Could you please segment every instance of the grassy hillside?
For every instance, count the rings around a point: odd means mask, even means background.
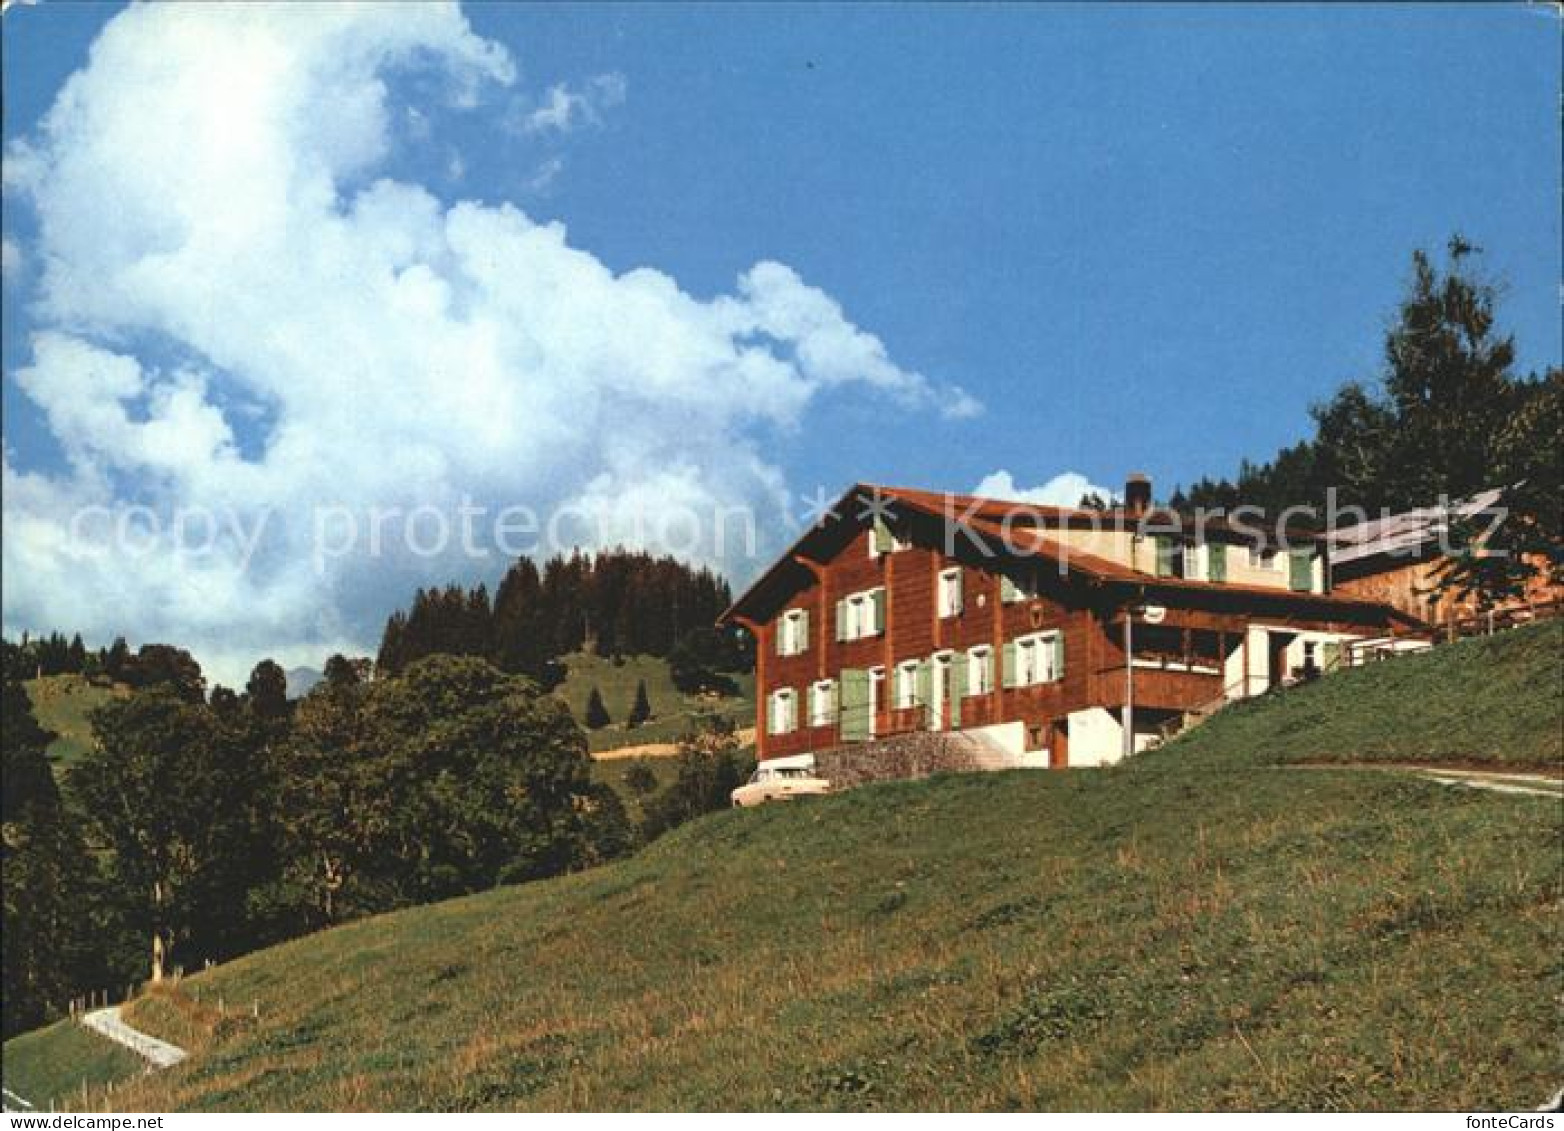
[[[1330,675],[1316,682],[1229,707],[1155,756],[1235,764],[1380,761],[1450,763],[1564,770],[1564,621],[1553,622],[1442,646],[1429,651]]]
[[[587,653],[577,653],[563,658],[569,674],[557,692],[565,699],[578,721],[584,720],[587,701],[593,686],[599,688],[612,721],[607,727],[587,732],[591,750],[598,751],[633,745],[674,742],[688,728],[696,713],[703,708],[735,720],[741,727],[754,725],[753,674],[741,674],[733,676],[741,691],[741,696],[707,700],[685,695],[673,685],[665,659],[647,656],[626,657],[619,661]],[[654,718],[640,727],[631,729],[624,726],[635,697],[637,682],[645,679]]]
[[[51,1103],[63,1107],[72,1103],[79,1107],[84,1082],[91,1098],[97,1101],[108,1081],[125,1081],[140,1073],[144,1065],[138,1056],[71,1021],[63,1021],[6,1041],[0,1071],[5,1088],[33,1105],[35,1110],[48,1111]]]
[[[93,683],[80,675],[66,674],[27,681],[26,685],[35,715],[42,726],[58,735],[47,751],[59,767],[67,767],[90,749],[92,740],[88,714],[117,694],[124,694],[123,687],[115,690]]]
[[[623,865],[366,921],[237,961],[186,982],[208,1001],[261,1002],[260,1021],[205,1043],[195,1063],[133,1083],[116,1102],[153,1107],[575,1108],[1144,1107],[1468,1108],[1534,1106],[1558,1085],[1558,995],[1564,988],[1557,854],[1537,851],[1564,834],[1558,802],[1445,788],[1401,776],[1237,768],[1226,774],[1144,771],[980,775],[862,789],[813,804],[718,814],[678,830]]]
[[[620,865],[375,918],[263,952],[187,979],[178,995],[136,1005],[135,1022],[198,1053],[189,1064],[123,1085],[116,1108],[767,1109],[859,1108],[1464,1109],[1537,1107],[1564,1077],[1558,1002],[1564,991],[1564,808],[1557,799],[1445,787],[1413,775],[1279,767],[1277,761],[1491,755],[1543,757],[1559,734],[1556,628],[1482,641],[1336,678],[1222,715],[1164,752],[1113,770],[969,775],[869,787],[803,804],[719,813],[680,828]],[[1474,710],[1506,708],[1492,727],[1458,732],[1451,680]]]

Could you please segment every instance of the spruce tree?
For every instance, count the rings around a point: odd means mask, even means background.
[[[585,723],[588,728],[596,730],[606,726],[611,720],[598,688],[594,686],[591,690],[587,703],[585,713]]]
[[[627,719],[627,725],[632,728],[640,726],[652,717],[652,711],[644,679],[638,681],[635,698]]]
[[[126,677],[131,655],[126,639],[122,636],[116,636],[105,655],[104,672],[109,678],[115,681],[123,681]]]
[[[85,669],[87,661],[87,652],[81,636],[78,632],[73,637],[68,647],[67,656],[66,671],[80,675]]]

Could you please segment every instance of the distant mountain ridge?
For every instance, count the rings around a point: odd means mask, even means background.
[[[286,670],[285,675],[287,696],[291,699],[301,698],[323,679],[323,672],[305,665]]]

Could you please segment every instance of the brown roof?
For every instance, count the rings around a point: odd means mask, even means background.
[[[1381,555],[1407,557],[1415,554],[1427,544],[1448,531],[1452,520],[1463,520],[1488,513],[1502,501],[1503,488],[1491,488],[1469,498],[1443,506],[1421,508],[1381,517],[1331,531],[1329,537],[1332,547],[1332,561],[1340,564]]]
[[[1297,599],[1346,607],[1380,606],[1382,602],[1336,594],[1304,592],[1235,582],[1216,583],[1187,578],[1146,574],[1114,561],[1060,543],[1036,529],[1012,529],[1011,537],[1026,541],[1031,552],[1060,563],[1067,569],[1075,569],[1089,577],[1104,582],[1133,584],[1152,588],[1215,591]],[[973,523],[974,528],[998,538],[1003,538],[1003,531],[998,525],[979,520]]]
[[[1077,574],[1089,580],[1109,584],[1136,584],[1147,588],[1239,593],[1356,608],[1385,608],[1380,602],[1328,594],[1314,594],[1236,583],[1215,583],[1141,573],[1114,561],[1060,543],[1044,534],[1050,525],[1077,522],[1116,529],[1184,529],[1187,517],[1162,508],[1136,514],[1120,507],[1104,511],[1030,504],[1016,501],[864,483],[857,483],[844,492],[823,521],[806,532],[719,617],[720,623],[745,615],[744,610],[782,571],[797,567],[793,557],[833,518],[858,523],[866,517],[862,508],[851,514],[846,509],[855,498],[881,500],[906,506],[926,515],[948,521],[960,521],[972,531],[995,539],[1012,552],[1020,547],[1006,543],[1005,521],[1011,521],[1007,537],[1017,543],[1025,542],[1028,554],[1047,558],[1061,565],[1063,572]],[[1208,528],[1243,534],[1224,523],[1208,519]],[[1313,535],[1288,530],[1289,537],[1316,540]]]

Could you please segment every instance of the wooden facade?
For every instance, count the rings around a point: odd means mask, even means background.
[[[1549,562],[1538,554],[1527,559],[1535,571],[1520,594],[1485,606],[1473,596],[1439,589],[1453,543],[1450,533],[1453,522],[1466,522],[1475,528],[1481,540],[1489,528],[1507,519],[1504,489],[1494,487],[1450,504],[1389,513],[1329,532],[1332,584],[1337,592],[1386,604],[1420,619],[1436,630],[1447,629],[1493,613],[1522,612],[1541,606],[1554,606],[1564,599],[1564,588],[1550,581]]]
[[[1288,589],[1284,571],[1271,588],[1159,575],[1062,545],[1052,524],[1117,521],[1133,516],[1031,508],[1022,536],[998,544],[1007,504],[995,503],[954,523],[952,510],[936,511],[925,494],[860,485],[847,492],[831,520],[811,530],[732,606],[723,619],[749,628],[757,644],[757,754],[762,760],[821,751],[851,741],[923,729],[992,732],[1055,765],[1077,764],[1089,756],[1082,743],[1089,711],[1120,712],[1129,693],[1124,646],[1125,610],[1135,616],[1133,691],[1137,721],[1154,723],[1232,693],[1237,668],[1245,695],[1260,672],[1266,685],[1289,676],[1265,650],[1300,633],[1347,638],[1392,634],[1408,620],[1378,602]],[[843,601],[878,590],[883,608],[881,627],[856,639],[842,639]],[[1048,634],[1049,677],[1021,685],[1013,677],[1014,645]],[[960,610],[941,615],[940,577],[959,570]],[[781,726],[772,701],[778,691],[792,692],[794,726]],[[919,681],[912,705],[898,706],[898,690],[914,677]],[[813,702],[811,688],[825,680],[832,689]],[[987,647],[987,686],[978,674]],[[785,618],[804,630],[782,629]],[[1233,541],[1224,531],[1210,539]]]
[[[1424,552],[1408,556],[1378,555],[1354,561],[1333,571],[1333,582],[1337,592],[1384,603],[1423,620],[1435,629],[1479,617],[1489,610],[1473,596],[1438,591],[1444,557],[1436,552]],[[1536,605],[1553,605],[1564,599],[1564,588],[1547,580],[1545,564],[1539,561],[1539,572],[1526,585],[1523,593],[1493,606],[1496,611],[1508,611]]]

